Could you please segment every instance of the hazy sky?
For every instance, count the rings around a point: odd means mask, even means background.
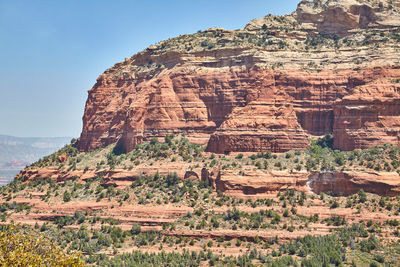
[[[92,87],[97,77],[106,69],[152,44],[168,38],[217,26],[227,29],[243,28],[249,20],[269,14],[287,14],[295,10],[298,0],[203,0],[199,1],[189,0],[76,0],[0,0],[0,133],[18,136],[79,136],[82,125],[82,117],[88,90]]]

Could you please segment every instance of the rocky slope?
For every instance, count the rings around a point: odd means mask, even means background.
[[[308,137],[334,132],[336,147],[343,150],[364,148],[389,142],[400,146],[400,106],[399,29],[400,25],[399,4],[389,1],[342,0],[338,1],[316,0],[300,2],[295,12],[285,16],[268,16],[251,21],[244,29],[232,31],[216,28],[167,40],[148,48],[105,71],[90,90],[83,119],[83,129],[79,143],[80,151],[90,151],[117,142],[125,151],[130,151],[137,144],[152,137],[162,137],[169,133],[185,133],[193,141],[208,144],[208,151],[218,152],[270,150],[274,152],[280,152],[308,147]]]
[[[174,173],[182,180],[203,181],[210,185],[216,190],[231,196],[242,198],[263,198],[269,195],[291,189],[301,192],[316,193],[332,193],[336,195],[348,195],[355,194],[361,189],[367,192],[385,196],[394,196],[400,193],[400,183],[399,179],[400,171],[400,148],[392,145],[386,145],[358,151],[345,152],[334,150],[325,146],[324,139],[332,144],[333,140],[324,138],[311,142],[311,147],[305,150],[297,150],[279,154],[263,153],[235,153],[231,155],[216,155],[209,152],[204,152],[205,146],[190,143],[187,138],[167,136],[165,142],[159,142],[154,139],[136,146],[130,153],[118,154],[118,147],[114,145],[88,153],[79,151],[72,145],[67,146],[56,153],[42,159],[24,170],[17,176],[17,180],[28,181],[34,181],[48,179],[62,183],[73,180],[85,183],[101,177],[101,184],[106,187],[111,186],[125,188],[143,177],[149,177]]]
[[[23,223],[36,228],[61,245],[69,253],[74,250],[82,251],[84,258],[91,264],[91,257],[117,257],[123,253],[135,252],[176,253],[211,252],[221,257],[246,255],[255,249],[275,258],[280,258],[274,251],[304,237],[309,241],[311,233],[314,237],[349,233],[354,243],[353,248],[341,250],[347,265],[356,262],[357,267],[375,258],[376,252],[384,255],[385,260],[397,266],[400,262],[398,252],[400,208],[398,201],[400,166],[400,148],[388,145],[360,151],[342,152],[326,148],[314,143],[307,150],[276,154],[264,153],[249,153],[226,156],[203,152],[204,147],[189,143],[185,137],[168,138],[163,142],[152,141],[139,144],[130,153],[115,155],[113,145],[89,153],[79,152],[71,145],[52,155],[44,158],[23,171],[13,183],[0,188],[0,224]],[[363,246],[367,237],[375,234],[379,240],[379,249],[364,250]],[[302,260],[307,257],[297,252],[296,259]],[[359,236],[353,237],[352,230],[360,232]],[[318,251],[322,243],[316,242]],[[341,246],[335,238],[333,243]]]

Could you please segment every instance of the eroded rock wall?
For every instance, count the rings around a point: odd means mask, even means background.
[[[345,150],[363,149],[382,144],[390,143],[400,147],[400,88],[399,84],[394,82],[400,75],[400,68],[392,68],[390,69],[382,69],[366,70],[362,73],[365,84],[355,88],[341,100],[336,102],[334,106],[334,147]]]
[[[309,136],[318,136],[334,132],[335,148],[349,150],[387,143],[399,145],[400,76],[399,61],[400,16],[396,6],[390,7],[389,2],[379,3],[357,0],[344,0],[336,1],[316,0],[301,2],[294,14],[283,16],[269,16],[251,21],[243,30],[229,31],[218,28],[161,42],[110,68],[101,75],[89,93],[83,118],[83,128],[78,147],[82,151],[91,151],[117,142],[125,151],[130,151],[138,144],[153,137],[161,137],[171,133],[186,133],[189,139],[208,145],[208,151],[220,153],[235,151],[257,151],[268,150],[279,152],[308,147]],[[373,38],[371,31],[378,32]]]
[[[362,189],[366,192],[377,194],[383,196],[394,196],[399,194],[400,190],[399,175],[394,172],[381,173],[353,172],[352,171],[344,172],[336,171],[338,172],[328,172],[314,173],[310,174],[307,185],[312,192],[319,194],[322,192],[327,193],[332,193],[336,195],[342,195],[346,196],[354,194]]]

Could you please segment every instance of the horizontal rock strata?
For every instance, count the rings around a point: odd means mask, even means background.
[[[301,2],[294,14],[283,16],[268,16],[251,21],[244,29],[232,31],[216,28],[190,35],[185,35],[164,41],[141,52],[105,71],[99,78],[89,93],[83,118],[83,129],[79,142],[79,150],[90,151],[117,142],[123,150],[129,151],[143,141],[173,133],[185,133],[191,140],[208,145],[208,151],[223,153],[235,151],[267,151],[280,152],[307,147],[309,138],[334,132],[335,148],[349,150],[387,143],[399,145],[400,76],[399,63],[400,16],[397,5],[392,5],[388,2],[346,0],[336,1],[317,0]]]

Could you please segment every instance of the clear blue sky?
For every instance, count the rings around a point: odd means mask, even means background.
[[[107,0],[0,0],[0,133],[18,136],[79,136],[82,125],[82,117],[88,90],[92,87],[97,77],[106,69],[152,44],[168,38],[217,26],[227,29],[243,28],[249,20],[269,14],[286,14],[295,11],[298,0],[203,0],[199,1],[189,0]]]

